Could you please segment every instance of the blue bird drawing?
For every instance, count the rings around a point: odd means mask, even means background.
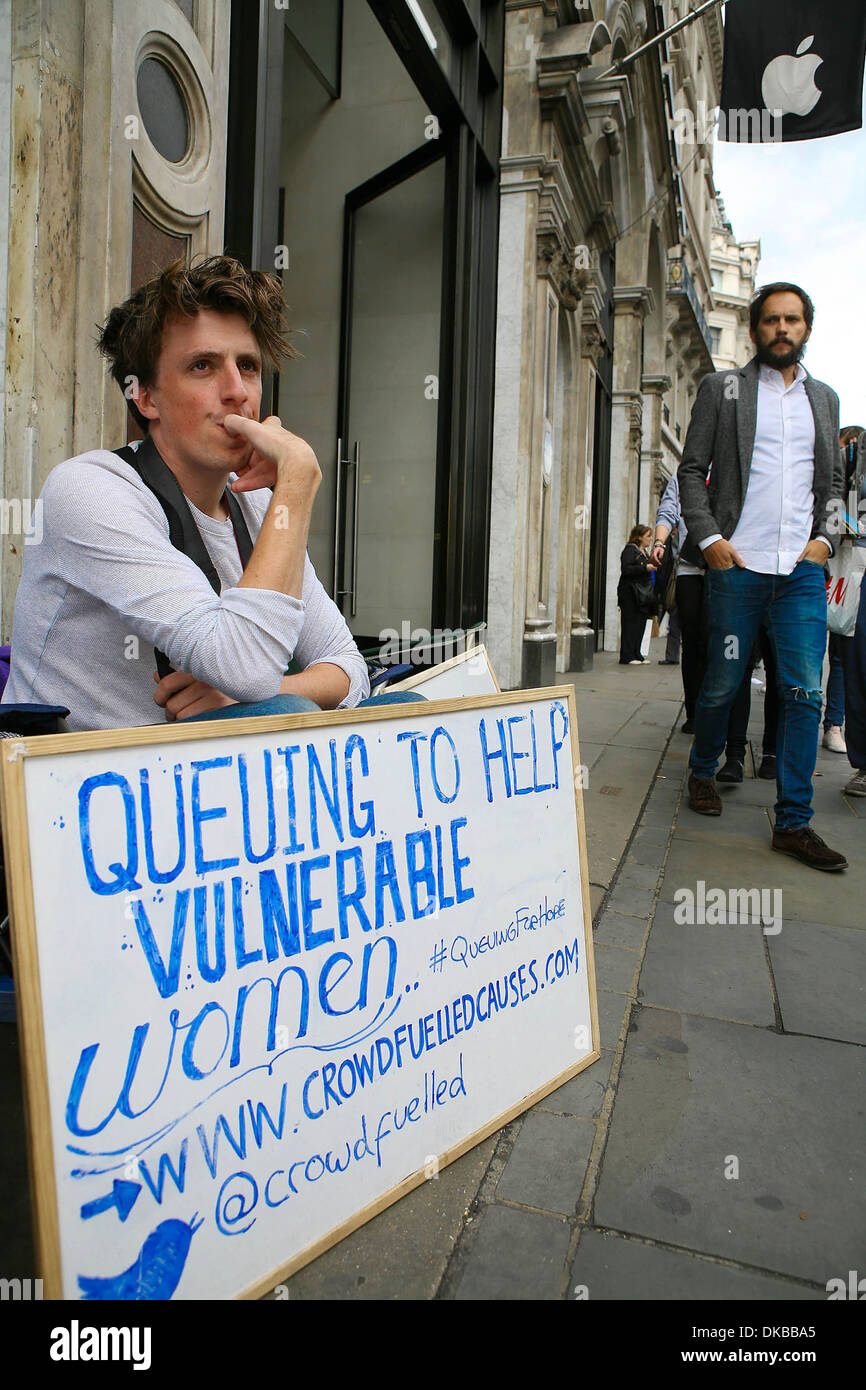
[[[83,1300],[167,1300],[171,1298],[179,1282],[184,1269],[193,1234],[203,1223],[195,1213],[189,1223],[176,1219],[162,1221],[148,1236],[137,1258],[131,1266],[115,1277],[94,1277],[78,1275],[78,1280]]]

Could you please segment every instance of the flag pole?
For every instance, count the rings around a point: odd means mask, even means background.
[[[584,80],[590,81],[601,80],[615,74],[620,74],[641,56],[656,47],[701,16],[716,5],[727,3],[727,0],[706,0],[695,10],[691,11],[680,20],[631,53],[619,60],[610,67],[597,75],[590,70]]]

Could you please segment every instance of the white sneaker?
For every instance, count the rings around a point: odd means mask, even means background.
[[[633,665],[639,665],[644,664],[643,659],[633,659],[626,664]]]
[[[866,769],[857,770],[843,790],[844,795],[866,796]]]
[[[835,753],[845,754],[847,750],[841,726],[829,726],[824,733],[822,743],[824,748]]]

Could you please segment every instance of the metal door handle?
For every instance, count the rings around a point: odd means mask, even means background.
[[[336,602],[337,596],[339,544],[340,533],[339,529],[340,523],[340,504],[341,498],[340,494],[341,482],[342,454],[342,439],[338,439],[336,457],[336,486],[334,546],[334,561],[332,593]]]
[[[342,456],[342,439],[338,439],[337,448],[334,559],[333,592],[335,601],[341,597],[351,597],[350,615],[355,617],[357,608],[356,596],[357,586],[358,548],[360,461],[360,446],[357,440],[354,445],[353,458],[344,460]],[[341,478],[343,464],[354,469],[354,479],[352,581],[351,589],[338,590],[338,566],[340,530]]]
[[[354,457],[353,462],[355,471],[354,480],[353,554],[353,565],[351,599],[351,616],[356,616],[357,602],[358,540],[359,508],[360,471],[360,443],[356,441],[354,447]]]

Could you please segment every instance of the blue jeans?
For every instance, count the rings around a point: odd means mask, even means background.
[[[295,694],[281,694],[266,700],[255,702],[242,702],[192,716],[180,722],[184,723],[205,720],[286,714],[291,714],[308,711],[321,712],[321,708],[308,698]],[[427,697],[413,691],[386,691],[361,701],[358,708],[423,700]]]
[[[823,566],[802,560],[789,576],[767,575],[739,568],[707,571],[705,586],[707,608],[708,664],[695,711],[695,735],[689,764],[695,777],[711,780],[725,745],[729,709],[735,698],[762,620],[777,664],[780,701],[776,750],[778,761],[777,779],[776,828],[782,831],[807,825],[812,817],[812,777],[816,763],[822,705],[821,677],[826,641],[826,593]]]

